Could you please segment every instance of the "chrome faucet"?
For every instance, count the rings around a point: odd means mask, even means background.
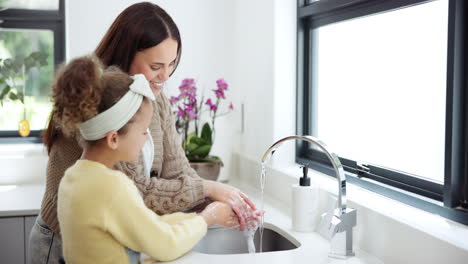
[[[265,153],[262,158],[262,165],[266,162],[268,158],[272,156],[274,152],[278,149],[280,145],[286,141],[298,139],[306,141],[319,147],[327,156],[334,168],[338,182],[338,194],[337,207],[332,211],[327,212],[322,215],[320,224],[319,224],[317,232],[331,241],[330,243],[331,247],[329,257],[344,258],[355,255],[352,246],[352,228],[356,225],[357,213],[356,209],[347,208],[346,189],[346,180],[343,167],[337,155],[333,152],[331,152],[324,142],[312,136],[298,136],[296,135],[283,138],[274,143]]]

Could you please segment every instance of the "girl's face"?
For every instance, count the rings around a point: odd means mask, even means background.
[[[177,41],[171,38],[167,38],[156,46],[137,52],[130,66],[129,75],[144,74],[146,78],[150,83],[151,88],[155,96],[159,95],[164,86],[165,81],[169,78],[169,75],[173,72],[176,62],[178,45]]]
[[[149,127],[151,120],[153,109],[152,105],[149,101],[145,99],[142,104],[141,107],[133,119],[133,122],[129,126],[126,133],[119,138],[119,150],[120,156],[119,160],[124,161],[128,161],[133,162],[138,160],[140,151],[148,138],[147,130]]]

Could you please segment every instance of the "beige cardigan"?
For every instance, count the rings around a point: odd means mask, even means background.
[[[135,183],[143,198],[146,206],[158,214],[164,214],[191,209],[204,201],[203,181],[190,166],[181,146],[179,136],[175,129],[175,121],[168,99],[161,93],[152,104],[154,110],[150,129],[154,144],[154,160],[152,166],[152,177],[148,178],[143,175],[143,162],[141,156],[137,163],[127,163],[121,162],[116,165],[116,169],[123,171]],[[82,151],[75,140],[60,136],[55,142],[50,152],[47,170],[46,189],[41,208],[41,216],[45,223],[56,233],[61,233],[57,216],[57,199],[58,187],[66,169],[70,167],[80,158]]]

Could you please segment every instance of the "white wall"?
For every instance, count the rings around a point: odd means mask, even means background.
[[[273,114],[274,112],[273,121],[273,139],[276,141],[286,136],[290,136],[296,134],[296,67],[297,29],[296,25],[297,9],[297,1],[290,1],[276,0],[274,12],[274,56],[275,60],[274,67],[274,87]],[[289,142],[281,147],[283,148],[278,151],[276,159],[271,160],[276,164],[282,166],[286,164],[294,163],[295,149],[295,142]]]
[[[249,156],[260,158],[262,148],[268,146],[272,141],[273,129],[272,122],[273,114],[272,116],[273,107],[272,103],[274,84],[272,76],[273,76],[273,13],[274,7],[271,1],[267,0],[250,1],[246,0],[238,0],[236,3],[236,20],[234,32],[235,39],[234,78],[235,85],[238,89],[237,97],[244,105],[244,130],[240,137],[240,141],[238,146],[236,146],[236,150]]]
[[[235,47],[234,70],[236,87],[238,87],[238,97],[245,105],[244,131],[240,137],[240,144],[233,149],[247,156],[259,161],[267,148],[277,140],[283,137],[295,134],[295,107],[296,23],[296,1],[272,0],[259,0],[255,1],[237,0],[236,5],[235,29],[234,33]],[[275,161],[291,162],[294,157],[294,143],[284,145],[276,155]]]

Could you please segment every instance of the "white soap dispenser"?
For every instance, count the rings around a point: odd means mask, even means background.
[[[315,230],[318,220],[318,188],[315,186],[311,186],[310,179],[308,176],[308,167],[302,167],[303,174],[299,181],[299,184],[292,185],[292,226],[295,231],[304,232],[311,232]]]

